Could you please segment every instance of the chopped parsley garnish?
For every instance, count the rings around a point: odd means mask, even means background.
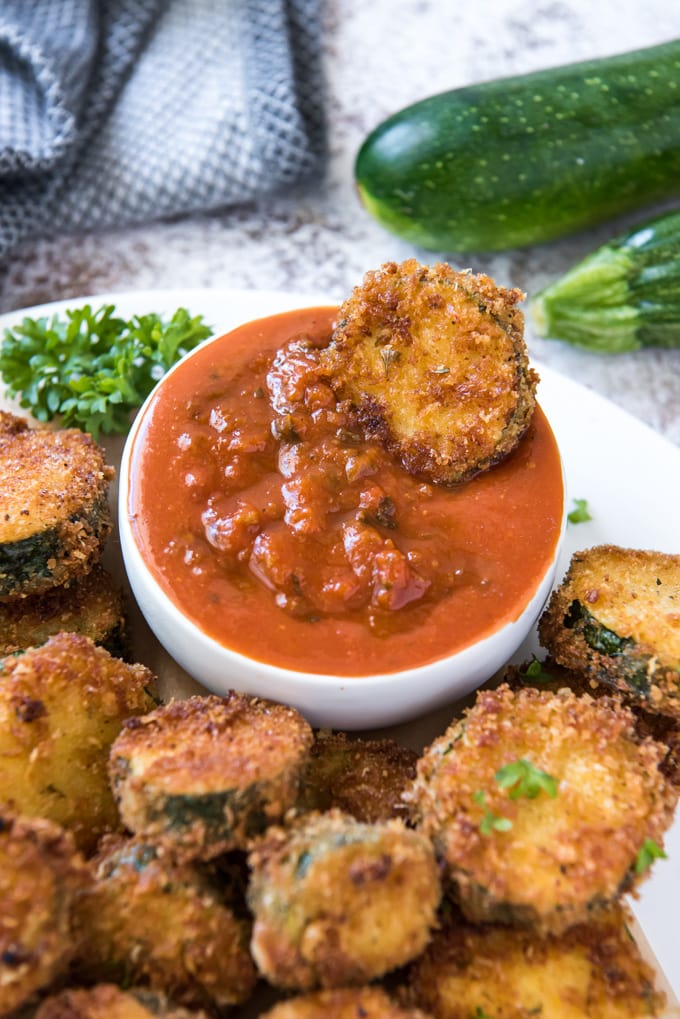
[[[523,797],[534,800],[542,791],[552,798],[557,797],[558,787],[558,781],[552,776],[533,765],[529,760],[523,758],[512,762],[504,766],[496,772],[495,779],[500,787],[508,790],[509,797],[514,800]]]
[[[485,810],[484,816],[480,822],[479,827],[481,834],[486,836],[491,835],[494,831],[503,832],[507,832],[513,827],[512,822],[509,818],[499,815],[494,814],[486,805],[485,793],[479,790],[473,794],[473,800]]]
[[[134,317],[127,321],[114,315],[114,305],[105,305],[95,311],[88,305],[47,318],[33,319],[25,317],[20,325],[6,330],[0,346],[0,371],[9,395],[14,397],[40,421],[46,422],[61,414],[64,427],[77,426],[98,437],[100,433],[125,432],[129,427],[131,411],[138,408],[165,372],[181,357],[210,335],[212,330],[204,324],[201,316],[193,317],[182,307],[167,322],[154,313]]]
[[[574,503],[574,508],[568,514],[567,518],[570,523],[574,524],[583,523],[592,520],[592,517],[589,511],[587,500],[575,498],[573,501]]]
[[[544,668],[543,664],[536,656],[532,656],[530,663],[521,671],[521,675],[526,677],[533,682],[544,683],[550,682],[553,678],[550,672]]]
[[[642,846],[637,855],[634,867],[636,874],[642,874],[650,867],[655,859],[664,858],[668,858],[665,852],[652,838],[646,838]]]

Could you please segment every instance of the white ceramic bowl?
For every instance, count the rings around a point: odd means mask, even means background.
[[[360,676],[340,676],[305,672],[276,666],[238,653],[207,635],[164,592],[147,564],[136,539],[129,512],[129,497],[136,444],[141,440],[145,406],[138,415],[125,444],[119,478],[119,526],[122,551],[129,582],[141,612],[161,645],[188,674],[213,693],[223,694],[232,688],[292,705],[299,709],[312,725],[352,730],[379,728],[410,720],[458,699],[482,684],[510,659],[530,633],[550,593],[554,581],[565,527],[565,512],[554,555],[534,589],[527,592],[525,606],[517,618],[456,653],[427,664],[397,672]],[[180,370],[190,354],[172,370]]]

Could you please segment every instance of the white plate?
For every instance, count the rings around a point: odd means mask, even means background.
[[[568,499],[585,498],[593,518],[589,523],[569,526],[558,576],[563,573],[573,552],[603,542],[680,554],[680,449],[610,402],[544,366],[535,364],[540,374],[539,399],[555,431],[565,465]],[[96,307],[104,303],[113,303],[124,317],[151,311],[167,314],[184,305],[193,315],[201,314],[216,333],[224,332],[249,319],[299,307],[333,303],[325,295],[207,289],[126,292],[83,297],[0,315],[0,331],[17,323],[25,315],[37,317],[88,303]],[[680,911],[680,814],[666,839],[667,860],[656,860],[651,877],[643,884],[639,899],[631,904],[640,927],[670,991],[680,999],[680,950],[675,932]],[[167,690],[180,693],[194,688],[172,663],[168,661],[138,619],[133,630],[137,656],[159,672],[163,671]],[[415,745],[433,738],[446,722],[441,713],[393,732]],[[535,634],[516,657],[520,660],[539,648]],[[120,455],[121,441],[105,441],[112,462]],[[116,545],[112,539],[108,564],[116,570]],[[14,407],[0,395],[0,406]]]

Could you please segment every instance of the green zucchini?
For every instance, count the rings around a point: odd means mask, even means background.
[[[629,229],[589,254],[558,279],[530,299],[530,312],[538,335],[566,341],[602,353],[618,353],[651,346],[680,348],[680,210],[673,210]]]
[[[399,111],[376,127],[362,144],[354,166],[359,195],[369,212],[388,230],[424,248],[442,251],[496,251],[548,241],[680,192],[680,39],[646,49],[474,85],[435,95]]]

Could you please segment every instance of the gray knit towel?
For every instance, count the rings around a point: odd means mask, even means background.
[[[253,199],[320,174],[324,152],[319,0],[0,0],[0,260],[25,238],[124,225],[183,213],[208,211]]]

